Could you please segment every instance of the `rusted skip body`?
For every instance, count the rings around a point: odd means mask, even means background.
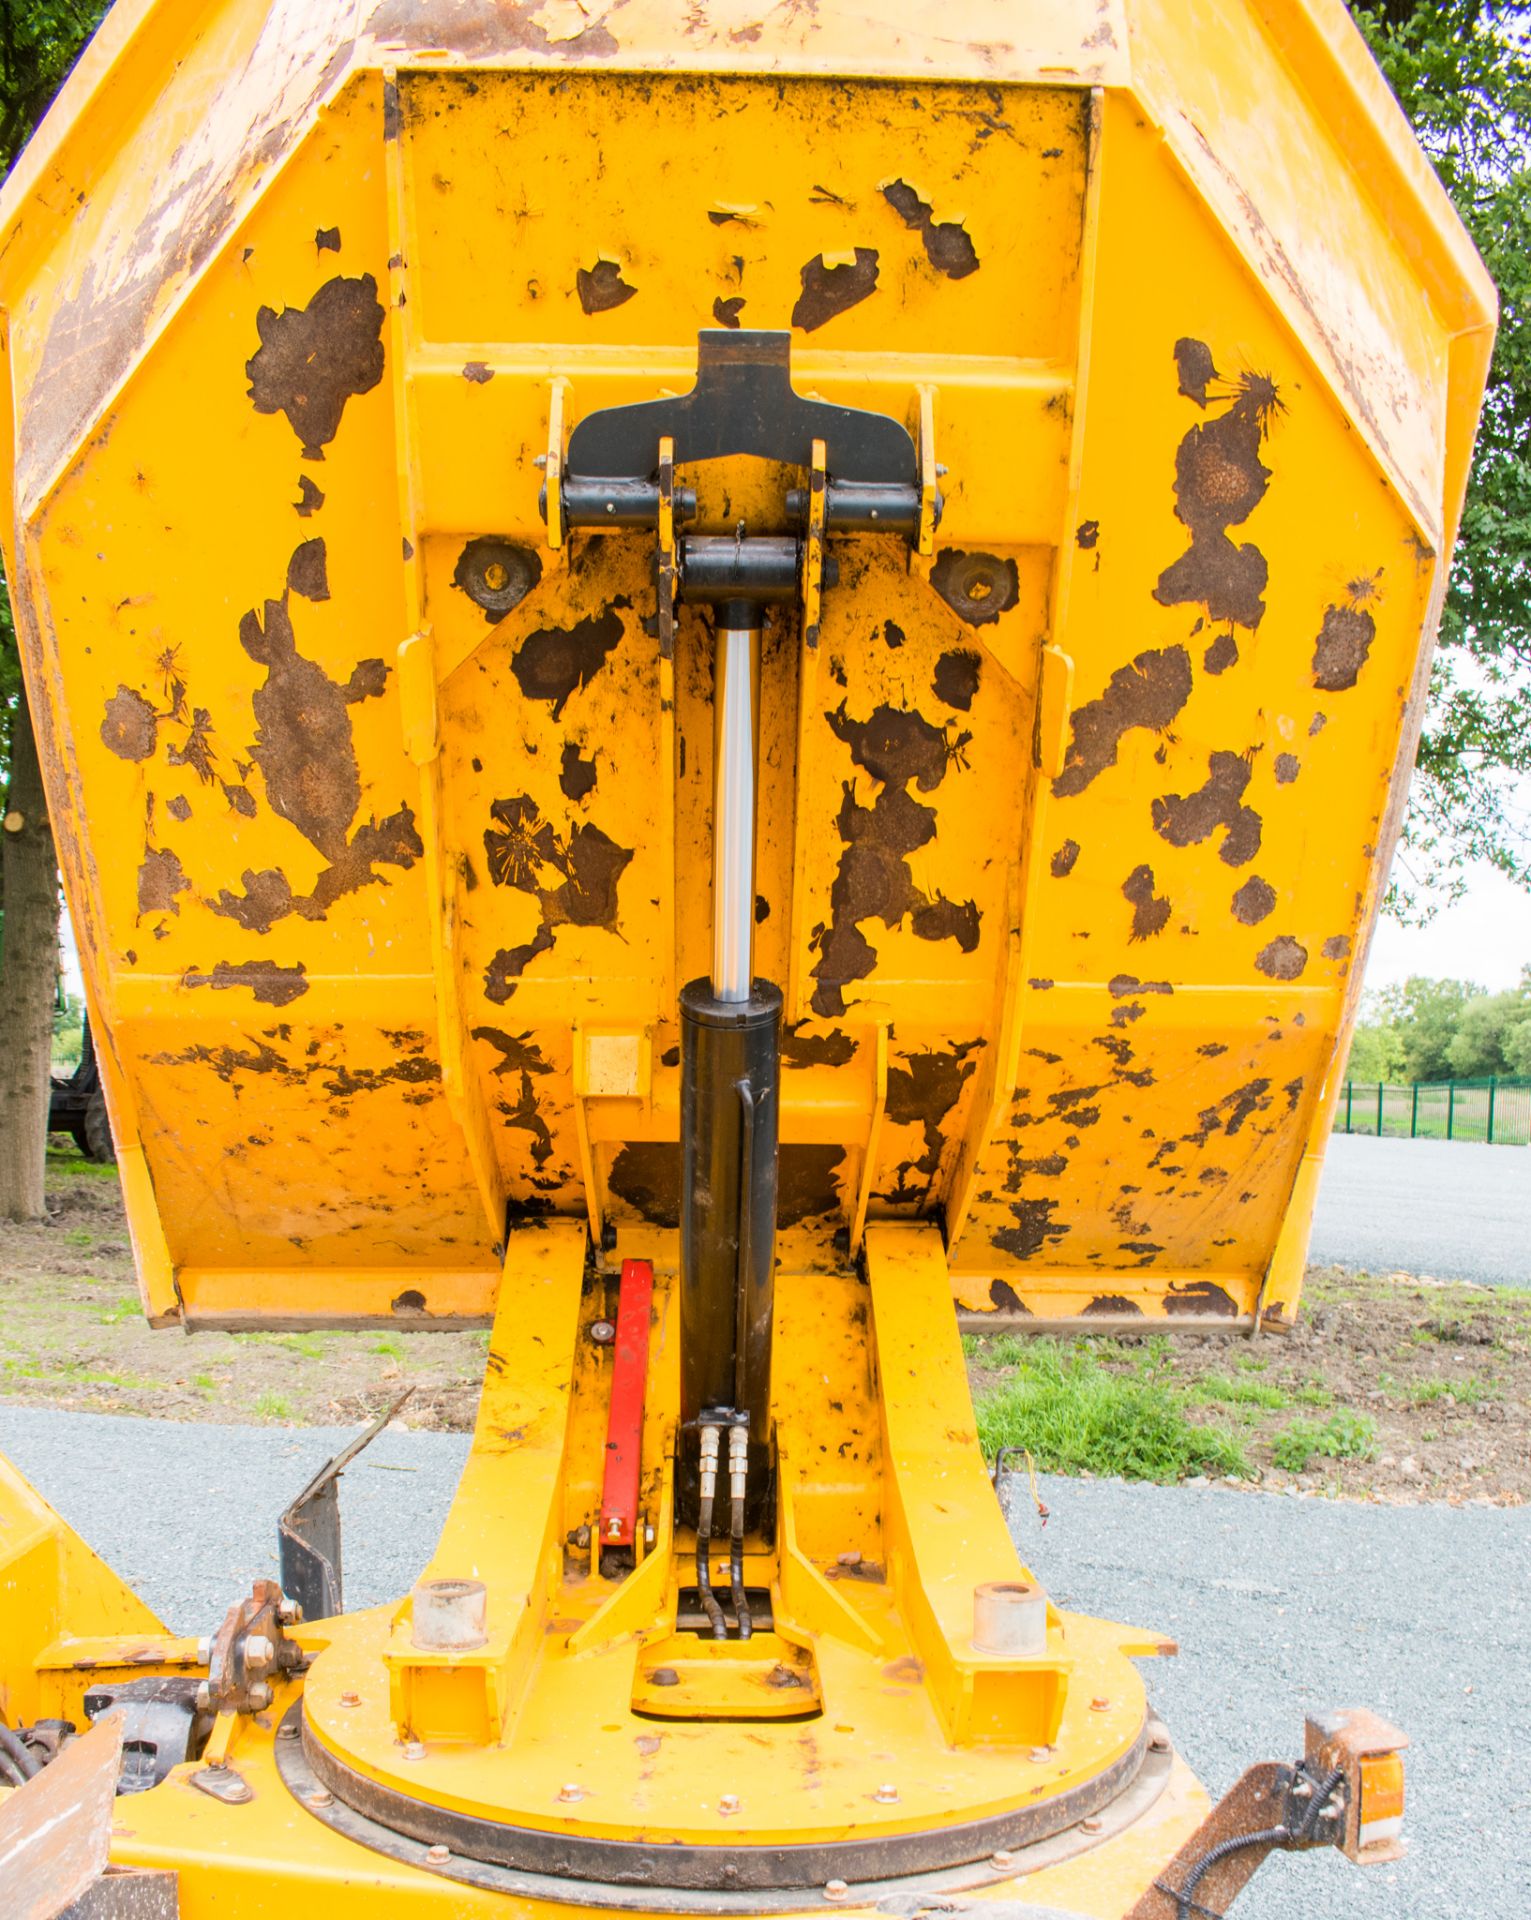
[[[1211,1815],[1132,1663],[1174,1643],[1060,1608],[1020,1556],[980,1454],[957,1325],[1289,1326],[1340,1057],[1404,799],[1493,328],[1493,290],[1337,0],[1056,0],[774,8],[500,0],[121,0],[0,199],[6,558],[148,1315],[162,1326],[492,1325],[473,1451],[431,1563],[398,1606],[343,1611],[336,1458],[284,1516],[284,1592],[263,1579],[205,1642],[171,1639],[101,1573],[72,1607],[79,1542],[0,1466],[0,1706],[46,1751],[64,1719],[133,1715],[136,1794],[113,1861],[173,1873],[184,1920],[266,1914],[276,1873],[301,1914],[796,1913],[906,1901],[1118,1920],[1229,1898],[1269,1847],[1397,1855],[1404,1737],[1361,1713],[1313,1719],[1303,1759],[1259,1769]]]
[[[5,531],[39,725],[150,1315],[208,1324],[488,1315],[508,1215],[670,1231],[679,1203],[675,995],[706,952],[711,697],[705,617],[688,609],[662,652],[642,543],[582,533],[553,548],[538,508],[551,422],[691,384],[699,327],[789,327],[798,390],[931,423],[944,503],[932,551],[905,567],[871,537],[835,537],[816,646],[780,617],[765,642],[757,970],[784,983],[783,1222],[821,1246],[873,1219],[943,1219],[963,1309],[1037,1321],[1283,1322],[1293,1310],[1338,1056],[1398,821],[1490,336],[1493,299],[1478,263],[1334,4],[1249,6],[1212,27],[1176,5],[965,7],[959,25],[899,7],[876,37],[830,6],[799,17],[714,6],[681,27],[650,6],[138,6],[123,0],[6,189],[0,270],[16,472]]]

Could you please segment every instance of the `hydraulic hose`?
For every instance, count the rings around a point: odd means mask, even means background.
[[[748,1456],[748,1431],[741,1423],[729,1429],[729,1466],[731,1501],[731,1586],[739,1639],[749,1639],[752,1634],[752,1621],[744,1584],[743,1547]]]
[[[24,1780],[35,1777],[42,1769],[42,1761],[28,1749],[23,1740],[0,1719],[0,1751],[10,1763],[12,1769],[20,1773]]]
[[[752,1621],[744,1584],[743,1549],[743,1498],[733,1501],[731,1541],[731,1578],[732,1596],[740,1639],[749,1639],[752,1634]]]
[[[1245,1834],[1236,1834],[1217,1844],[1195,1862],[1179,1890],[1168,1889],[1157,1883],[1161,1891],[1167,1891],[1176,1902],[1177,1920],[1190,1920],[1211,1911],[1195,1899],[1196,1892],[1207,1873],[1222,1860],[1239,1851],[1258,1846],[1285,1849],[1304,1843],[1311,1838],[1323,1809],[1344,1777],[1344,1769],[1338,1768],[1316,1781],[1313,1795],[1297,1821]]]
[[[699,1600],[708,1617],[712,1638],[721,1640],[727,1638],[727,1625],[721,1606],[712,1590],[709,1564],[714,1496],[708,1491],[700,1499],[696,1553],[696,1571]]]

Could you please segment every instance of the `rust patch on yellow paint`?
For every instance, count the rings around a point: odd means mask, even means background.
[[[1281,406],[1273,380],[1247,372],[1234,378],[1220,417],[1191,428],[1176,451],[1176,515],[1191,533],[1190,549],[1162,573],[1153,595],[1163,605],[1201,604],[1211,619],[1256,628],[1264,616],[1268,568],[1264,555],[1252,543],[1235,544],[1227,530],[1244,522],[1264,497],[1272,475],[1258,457],[1271,419]],[[1209,348],[1202,342],[1182,338],[1175,350],[1180,392],[1203,409],[1214,403],[1207,388],[1219,380]]]
[[[876,290],[879,274],[877,250],[856,246],[853,261],[829,267],[823,254],[815,256],[800,271],[801,291],[792,311],[791,326],[810,333],[865,300]]]
[[[1163,732],[1183,709],[1193,687],[1190,656],[1182,645],[1142,653],[1112,674],[1103,695],[1080,706],[1071,715],[1072,736],[1063,768],[1052,784],[1056,797],[1069,797],[1083,792],[1105,769],[1115,765],[1121,737],[1135,727]]]
[[[1151,817],[1155,830],[1172,845],[1180,847],[1205,842],[1216,830],[1223,830],[1220,858],[1231,867],[1245,864],[1260,851],[1262,824],[1260,815],[1241,801],[1252,773],[1248,757],[1221,750],[1210,754],[1208,776],[1202,787],[1192,794],[1156,797],[1151,804]]]
[[[886,1118],[891,1124],[921,1126],[924,1151],[917,1157],[898,1163],[894,1188],[877,1196],[890,1204],[921,1203],[938,1171],[945,1143],[942,1122],[955,1105],[978,1063],[973,1056],[984,1042],[975,1038],[941,1050],[932,1049],[908,1055],[902,1065],[890,1065],[887,1072]],[[908,1179],[911,1172],[925,1176],[923,1186],[913,1186]]]
[[[1353,688],[1366,661],[1375,635],[1375,622],[1371,613],[1362,608],[1331,605],[1326,609],[1315,645],[1312,669],[1313,683],[1319,690],[1335,692]]]
[[[961,711],[970,711],[981,682],[982,658],[979,653],[966,649],[953,649],[942,654],[937,661],[933,677],[932,689],[945,704]]]
[[[565,742],[561,752],[559,786],[566,798],[576,801],[586,798],[593,790],[597,781],[597,770],[594,758],[587,758],[582,755],[579,746],[573,742]]]
[[[250,399],[260,414],[283,413],[301,442],[305,458],[317,460],[338,431],[346,402],[375,388],[384,376],[384,350],[381,337],[385,317],[374,276],[368,273],[352,280],[341,276],[326,282],[303,309],[260,307],[255,320],[260,346],[246,365]]]
[[[1079,844],[1071,839],[1066,839],[1052,856],[1049,868],[1054,878],[1063,878],[1071,873],[1077,861],[1080,850]]]
[[[1256,957],[1256,967],[1269,978],[1290,981],[1299,978],[1306,967],[1308,956],[1306,948],[1292,935],[1281,935],[1272,940]]]
[[[618,881],[634,856],[592,823],[584,822],[562,839],[527,794],[494,801],[489,811],[496,825],[485,830],[484,845],[492,883],[522,891],[538,901],[542,914],[539,926],[530,943],[497,951],[486,970],[485,992],[498,1005],[509,999],[524,968],[540,954],[553,950],[555,928],[564,924],[616,931]]]
[[[1165,1293],[1165,1310],[1168,1315],[1191,1314],[1211,1314],[1233,1317],[1237,1314],[1236,1304],[1224,1288],[1211,1281],[1202,1280],[1180,1285],[1170,1284]]]
[[[139,870],[137,889],[137,906],[140,917],[156,911],[179,915],[177,895],[189,889],[191,884],[185,874],[178,856],[172,850],[148,847]]]
[[[781,1042],[781,1057],[784,1064],[801,1068],[817,1066],[844,1066],[855,1056],[858,1043],[851,1035],[837,1029],[821,1035],[805,1035],[801,1030],[806,1023],[799,1021],[783,1028]]]
[[[959,280],[977,271],[980,263],[973,241],[961,222],[935,222],[933,209],[912,186],[900,178],[881,188],[883,196],[909,229],[920,234],[926,255],[933,267],[950,280]]]
[[[1144,1311],[1138,1302],[1119,1294],[1106,1293],[1094,1296],[1082,1311],[1082,1317],[1103,1317],[1116,1315],[1141,1316]]]
[[[1021,1198],[1008,1203],[1016,1225],[996,1228],[991,1237],[994,1248],[1022,1260],[1030,1260],[1046,1250],[1049,1245],[1064,1238],[1070,1230],[1066,1225],[1056,1224],[1053,1219],[1058,1203],[1056,1199]]]
[[[1146,864],[1139,864],[1123,883],[1121,891],[1134,910],[1129,939],[1134,942],[1143,940],[1161,932],[1170,918],[1171,904],[1169,897],[1155,894],[1155,878],[1152,868]]]
[[[182,985],[188,988],[210,987],[215,990],[247,988],[258,1002],[278,1007],[288,1005],[308,990],[304,965],[284,966],[265,960],[252,960],[240,963],[218,962],[208,974],[191,969],[183,976]]]
[[[317,537],[299,544],[290,558],[287,575],[287,585],[290,590],[311,601],[320,602],[328,600],[330,596],[327,571],[327,551],[323,537]]]
[[[1249,877],[1233,896],[1231,906],[1234,917],[1246,925],[1255,925],[1266,919],[1274,909],[1277,897],[1274,889],[1258,875]]]
[[[587,316],[609,311],[621,306],[636,295],[638,288],[624,280],[620,263],[606,259],[598,259],[591,269],[579,268],[576,273],[576,291],[583,311]]]
[[[1230,627],[1217,636],[1204,652],[1202,664],[1206,672],[1214,677],[1220,675],[1238,662],[1240,656],[1234,629]]]
[[[880,789],[870,809],[857,802],[854,781],[847,781],[836,825],[845,847],[831,891],[831,922],[820,943],[812,1008],[819,1015],[838,1018],[846,1012],[842,988],[874,971],[877,954],[860,930],[862,922],[875,919],[892,929],[908,918],[915,936],[929,940],[954,939],[963,952],[975,951],[981,918],[976,902],[954,903],[938,892],[929,897],[917,889],[907,856],[936,839],[936,813],[914,799],[907,788],[912,781],[922,793],[935,791],[972,736],[961,734],[955,742],[916,712],[880,705],[865,722],[852,720],[844,703],[827,717],[832,730],[848,746],[853,763],[871,776]]]
[[[599,614],[580,620],[573,627],[540,629],[530,633],[511,660],[512,670],[525,698],[551,702],[553,720],[559,720],[572,693],[587,686],[625,636],[620,614],[610,607]]]
[[[126,760],[140,762],[153,756],[157,742],[158,717],[153,707],[143,695],[121,683],[116,693],[106,703],[100,734],[103,743],[114,753]]]

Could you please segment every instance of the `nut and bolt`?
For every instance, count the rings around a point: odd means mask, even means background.
[[[333,1805],[333,1796],[330,1791],[322,1787],[317,1787],[308,1797],[308,1804],[313,1808],[323,1810]]]
[[[1015,1863],[1015,1857],[1013,1853],[1007,1850],[998,1850],[990,1856],[990,1865],[997,1871],[1006,1872],[1012,1869]]]
[[[585,1796],[584,1788],[576,1783],[567,1783],[561,1787],[556,1796],[557,1801],[561,1803],[576,1803],[582,1801]]]
[[[589,1337],[596,1345],[609,1345],[615,1340],[616,1328],[611,1320],[599,1319],[591,1323],[589,1330]]]
[[[277,1731],[277,1737],[288,1740],[296,1740],[300,1734],[300,1729],[296,1721],[284,1721]]]
[[[427,1750],[424,1743],[414,1740],[403,1742],[401,1749],[402,1758],[409,1761],[420,1761],[426,1758]]]
[[[249,1707],[256,1712],[262,1711],[272,1705],[273,1695],[272,1689],[268,1683],[261,1681],[251,1686],[248,1691]]]
[[[876,1788],[873,1797],[874,1801],[880,1804],[897,1804],[900,1797],[896,1785],[892,1783],[883,1783]]]
[[[205,1681],[199,1684],[195,1697],[195,1704],[198,1711],[205,1712],[211,1711],[212,1705],[212,1694],[210,1684]]]
[[[1106,1712],[1110,1710],[1112,1704],[1109,1698],[1097,1697],[1091,1700],[1090,1705],[1091,1711],[1098,1712]]]
[[[1045,1764],[1053,1758],[1055,1750],[1052,1746],[1043,1745],[1031,1748],[1028,1756],[1031,1762],[1038,1764]]]
[[[300,1623],[303,1619],[303,1609],[296,1601],[284,1597],[277,1603],[276,1616],[281,1625],[288,1626]]]
[[[838,1902],[845,1900],[849,1895],[850,1890],[848,1884],[842,1879],[835,1878],[826,1882],[823,1889],[823,1893],[826,1900]]]
[[[620,1516],[613,1515],[608,1519],[606,1531],[608,1539],[619,1540],[622,1532],[622,1521]]]
[[[450,1848],[438,1843],[432,1845],[427,1849],[425,1858],[428,1863],[436,1865],[444,1864],[452,1858]]]
[[[213,1643],[212,1636],[202,1636],[197,1643],[197,1663],[204,1666],[209,1664],[211,1658]]]
[[[1151,1736],[1148,1743],[1149,1751],[1161,1754],[1170,1751],[1171,1742],[1167,1734],[1158,1731]]]
[[[736,1814],[741,1810],[741,1799],[735,1794],[725,1794],[720,1797],[718,1804],[718,1811],[721,1815],[728,1816]]]
[[[274,1657],[275,1649],[273,1642],[265,1635],[252,1634],[247,1636],[244,1642],[244,1663],[247,1670],[268,1666]]]
[[[1087,1834],[1097,1834],[1103,1829],[1103,1822],[1099,1817],[1090,1816],[1080,1822],[1080,1830]]]
[[[361,1704],[361,1696],[357,1693],[352,1691],[342,1692],[339,1698],[339,1705],[343,1708],[358,1708]]]
[[[582,1524],[574,1531],[572,1543],[577,1550],[589,1549],[591,1539],[591,1530],[588,1524]]]

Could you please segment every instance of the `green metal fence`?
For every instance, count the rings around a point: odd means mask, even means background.
[[[1398,1085],[1348,1081],[1342,1086],[1336,1114],[1335,1131],[1380,1136],[1474,1141],[1508,1145],[1531,1143],[1531,1080],[1492,1078]]]

